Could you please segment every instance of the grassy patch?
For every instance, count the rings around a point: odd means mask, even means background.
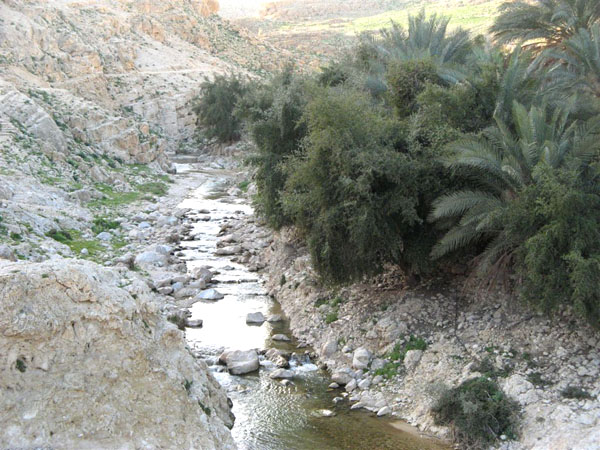
[[[334,312],[331,312],[326,315],[325,320],[326,324],[330,324],[338,320],[338,312],[336,311],[332,311]]]
[[[405,356],[408,351],[413,350],[420,350],[425,351],[427,348],[427,344],[425,340],[419,337],[416,337],[411,335],[407,343],[403,345],[399,343],[396,344],[391,352],[389,353],[388,358],[394,361],[403,361]]]
[[[248,188],[250,184],[250,181],[246,180],[245,180],[238,184],[238,188],[244,193],[248,191]]]
[[[105,217],[96,217],[93,221],[92,230],[95,234],[99,234],[99,233],[116,229],[120,227],[120,223]]]
[[[468,380],[454,388],[443,391],[432,410],[436,425],[451,426],[455,431],[456,438],[464,447],[486,448],[503,435],[510,439],[516,438],[519,404],[508,398],[494,381],[487,378],[482,377]]]
[[[375,375],[380,375],[387,379],[390,379],[397,375],[398,371],[398,369],[401,365],[400,363],[396,362],[387,362],[383,368],[377,369],[374,371]]]
[[[96,185],[96,188],[103,193],[103,198],[90,202],[90,206],[99,207],[97,206],[115,207],[136,202],[141,198],[141,193],[136,191],[126,192],[118,192],[108,185],[100,183]]]
[[[82,238],[80,230],[62,230],[52,229],[45,235],[63,244],[67,245],[76,256],[84,257],[91,260],[106,250],[105,249],[98,240],[87,240]],[[85,248],[89,253],[86,255],[81,255],[81,251]]]
[[[151,194],[157,196],[164,196],[168,192],[168,188],[165,183],[155,181],[153,182],[148,182],[136,186],[140,193]]]

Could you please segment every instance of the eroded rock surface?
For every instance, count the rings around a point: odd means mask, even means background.
[[[0,412],[0,447],[30,448],[34,447],[107,449],[111,448],[174,448],[231,449],[235,447],[228,429],[233,423],[226,397],[203,363],[196,361],[186,348],[182,332],[158,315],[158,305],[149,290],[140,283],[134,296],[119,287],[121,280],[119,271],[104,269],[89,261],[59,260],[36,264],[0,261]]]

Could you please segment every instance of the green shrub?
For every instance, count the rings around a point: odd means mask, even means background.
[[[486,378],[476,378],[465,381],[457,387],[445,390],[441,395],[432,409],[435,422],[438,425],[450,426],[454,429],[456,440],[463,445],[478,448],[486,448],[503,434],[512,440],[516,437],[519,406],[516,402],[506,397],[495,382]]]
[[[239,139],[241,131],[241,121],[234,113],[235,108],[239,100],[244,94],[246,90],[245,82],[238,76],[234,75],[224,76],[218,75],[212,80],[207,79],[201,84],[202,94],[198,99],[193,109],[197,115],[199,124],[205,128],[208,136],[217,138],[220,142],[231,142]]]
[[[561,391],[561,395],[566,398],[582,400],[583,399],[590,399],[593,397],[589,393],[580,387],[576,386],[572,386],[570,385]]]
[[[99,234],[99,233],[116,229],[120,227],[120,223],[116,221],[103,217],[96,217],[93,221],[92,230],[95,234]]]
[[[179,329],[183,331],[186,329],[186,324],[187,322],[184,316],[173,314],[167,317],[167,320],[172,323],[176,325]]]
[[[287,179],[284,164],[289,157],[297,151],[306,133],[306,128],[301,120],[308,93],[305,82],[289,68],[265,85],[253,87],[243,100],[237,113],[247,121],[250,134],[258,152],[248,160],[257,168],[256,177],[257,194],[254,199],[257,211],[265,217],[271,227],[278,228],[289,223],[289,219],[282,210],[281,194]]]
[[[416,111],[417,107],[417,96],[431,83],[437,83],[441,82],[436,70],[436,66],[431,61],[423,60],[410,60],[406,61],[397,61],[392,63],[388,69],[387,74],[387,82],[389,87],[391,102],[400,117],[405,117]]]
[[[325,318],[325,322],[326,324],[330,324],[338,320],[338,313],[337,311],[333,311],[333,312],[328,313]]]

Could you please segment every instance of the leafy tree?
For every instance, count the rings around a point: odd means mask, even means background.
[[[287,158],[299,149],[300,142],[306,133],[305,125],[301,120],[308,93],[305,82],[289,68],[276,76],[267,84],[260,86],[255,86],[238,106],[238,115],[247,121],[250,134],[257,148],[257,153],[248,160],[257,168],[256,181],[258,191],[255,200],[258,212],[263,214],[271,226],[278,228],[289,222],[283,211],[280,197],[287,178],[283,165]]]
[[[234,114],[235,107],[241,97],[245,94],[246,90],[245,82],[239,77],[235,75],[217,75],[213,80],[205,79],[201,86],[202,94],[197,100],[193,110],[197,115],[199,124],[206,128],[207,136],[216,138],[222,142],[231,142],[239,139],[241,130],[241,121]]]
[[[525,42],[527,46],[539,50],[558,46],[575,35],[579,29],[589,29],[600,20],[600,3],[596,0],[535,0],[534,2],[520,1],[507,1],[500,8],[500,14],[491,29],[499,43]]]

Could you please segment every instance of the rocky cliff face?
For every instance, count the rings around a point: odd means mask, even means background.
[[[156,302],[145,284],[135,279],[127,281],[115,270],[103,269],[93,263],[77,261],[57,261],[37,264],[3,262],[0,266],[0,292],[3,298],[0,313],[0,385],[2,392],[0,399],[0,447],[30,448],[34,447],[71,448],[179,448],[226,449],[235,447],[227,427],[233,425],[227,399],[215,380],[207,374],[205,364],[194,359],[184,346],[183,333],[159,316]]]

